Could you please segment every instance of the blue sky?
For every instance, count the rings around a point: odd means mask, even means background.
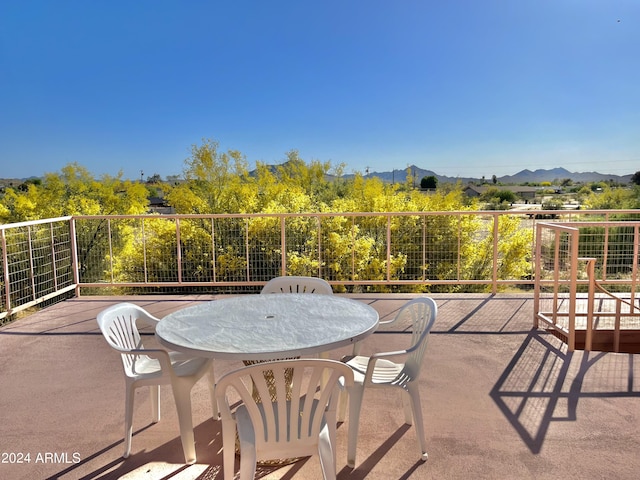
[[[281,163],[289,150],[298,150],[302,159],[346,164],[346,172],[385,171],[414,164],[445,176],[501,176],[527,169],[563,167],[571,171],[628,174],[640,170],[640,6],[639,0],[462,0],[432,1],[324,0],[320,2],[289,1],[41,0],[3,0],[0,4],[0,178],[16,178],[59,171],[66,163],[77,162],[96,176],[122,174],[126,177],[181,175],[192,145],[208,138],[218,141],[222,150],[240,150],[249,162]]]

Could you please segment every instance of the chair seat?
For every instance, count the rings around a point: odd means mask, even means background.
[[[405,363],[395,363],[389,360],[383,359],[378,359],[375,365],[371,381],[375,384],[397,384],[407,377],[403,374]],[[369,357],[363,356],[356,356],[349,359],[344,359],[345,363],[353,369],[354,373],[354,382],[361,384],[363,383],[369,360]]]
[[[179,352],[169,352],[170,361],[176,375],[180,377],[193,375],[205,364],[210,361],[207,358],[191,357]],[[162,369],[160,363],[157,359],[151,358],[145,355],[138,355],[132,364],[132,369],[138,379],[152,378],[158,376],[163,375]],[[170,383],[170,377],[166,375],[166,381],[163,383]]]

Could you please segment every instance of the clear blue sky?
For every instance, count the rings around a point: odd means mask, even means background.
[[[403,169],[412,164],[449,176],[500,176],[526,169],[564,167],[571,171],[628,174],[640,170],[640,1],[636,0],[325,0],[321,1],[69,0],[1,0],[0,5],[0,177],[16,178],[55,172],[75,161],[97,176],[123,172],[125,177],[181,175],[191,147],[208,137],[219,142],[222,150],[240,150],[249,162],[282,163],[288,150],[298,150],[302,159],[346,163],[346,173]]]

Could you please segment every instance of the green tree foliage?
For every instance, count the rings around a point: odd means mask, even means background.
[[[74,162],[62,168],[61,173],[48,173],[40,183],[30,183],[25,191],[7,189],[0,205],[0,219],[4,224],[46,218],[53,218],[70,215],[99,215],[138,214],[146,212],[148,204],[146,188],[140,183],[122,179],[121,174],[116,177],[106,175],[96,180],[88,170]]]
[[[564,207],[564,201],[560,198],[554,197],[556,198],[553,197],[546,199],[542,202],[541,207],[544,210],[562,210]]]
[[[259,162],[251,175],[245,157],[237,151],[220,152],[218,142],[204,139],[200,145],[193,145],[184,167],[184,181],[152,186],[165,189],[165,199],[179,214],[305,213],[285,218],[286,245],[280,245],[281,218],[267,216],[240,218],[164,218],[83,220],[76,231],[83,249],[79,254],[84,282],[101,282],[105,271],[112,270],[118,282],[200,282],[203,286],[210,282],[264,281],[282,273],[282,261],[286,261],[288,274],[319,275],[332,281],[368,279],[425,279],[425,283],[412,287],[416,291],[451,291],[461,286],[428,287],[428,279],[454,280],[461,275],[491,275],[491,249],[484,221],[476,215],[420,216],[408,214],[415,212],[476,210],[477,205],[464,196],[460,185],[443,188],[429,194],[414,188],[412,175],[406,184],[389,184],[376,177],[364,177],[358,174],[348,179],[342,177],[343,166],[332,167],[330,162],[304,161],[296,150],[288,151],[283,164],[274,167]],[[147,186],[140,182],[123,181],[120,176],[95,179],[78,164],[70,164],[58,174],[48,174],[40,185],[30,184],[24,192],[8,189],[0,205],[0,218],[7,223],[31,219],[85,214],[106,215],[145,213],[147,206]],[[516,225],[505,218],[499,226],[509,233],[500,236],[501,271],[508,275],[524,275],[530,264],[527,260],[527,233],[520,234]],[[501,202],[512,201],[511,192],[495,189],[494,196]],[[392,234],[393,251],[387,252],[387,226]],[[180,252],[175,234],[176,222],[180,222]],[[371,212],[365,217],[349,217],[350,212]],[[373,291],[385,291],[391,287],[381,285],[369,288]],[[390,218],[375,213],[399,212]],[[313,213],[333,213],[337,215],[317,216]],[[106,244],[107,230],[111,233],[111,242]],[[248,280],[248,270],[256,273]]]
[[[316,212],[396,212],[464,209],[461,188],[450,189],[438,194],[428,195],[405,185],[391,185],[375,177],[365,178],[358,174],[351,180],[329,179],[330,162],[305,162],[295,150],[287,152],[285,162],[275,167],[258,163],[252,176],[247,175],[241,155],[234,153],[220,154],[216,142],[206,141],[200,146],[194,146],[185,171],[186,182],[172,190],[167,199],[179,213],[299,213],[312,214]],[[320,275],[330,280],[350,280],[356,278],[386,278],[388,268],[393,278],[410,277],[417,273],[409,270],[407,255],[416,255],[417,241],[430,227],[416,217],[406,216],[393,219],[392,230],[400,236],[393,244],[403,243],[404,248],[386,259],[386,217],[370,216],[351,221],[346,216],[320,217],[291,217],[286,220],[286,252],[287,274]],[[230,235],[227,222],[216,219],[213,224],[193,221],[195,228],[181,228],[181,243],[212,245],[211,250],[199,253],[202,258],[215,259],[217,280],[238,281],[245,279],[248,257],[253,262],[252,271],[260,272],[260,277],[252,280],[265,280],[281,274],[283,253],[272,241],[279,238],[280,222],[278,218],[260,217],[237,223]],[[449,233],[433,239],[433,251],[457,247],[461,224],[452,218],[434,217],[428,222],[440,222],[432,227]],[[199,272],[211,272],[211,265],[200,262],[189,268]],[[445,268],[442,263],[434,262],[432,275]],[[123,266],[120,271],[131,272],[137,269]],[[209,278],[207,273],[200,273],[200,278]],[[167,253],[176,249],[173,244]],[[146,226],[149,235],[151,226]]]
[[[640,189],[636,187],[633,189],[611,188],[605,185],[601,191],[593,191],[584,198],[583,203],[587,209],[635,209],[640,208]]]
[[[246,206],[252,204],[252,197],[256,195],[248,171],[248,164],[245,158],[240,152],[232,150],[223,153],[219,153],[219,144],[215,141],[204,139],[202,145],[192,145],[191,156],[185,160],[184,178],[185,182],[172,189],[167,195],[167,202],[174,207],[177,213],[187,214],[198,213],[244,213],[248,211]]]
[[[156,173],[156,174],[153,175],[149,177],[147,177],[147,181],[145,181],[149,184],[157,184],[161,183],[162,180],[160,175]]]
[[[146,188],[140,183],[122,179],[121,174],[116,177],[104,176],[99,179],[94,178],[90,172],[76,163],[71,163],[62,168],[61,173],[47,173],[41,182],[30,183],[25,191],[7,189],[0,203],[0,220],[4,223],[12,223],[45,218],[54,218],[72,215],[122,215],[141,214],[146,212],[148,204]],[[79,267],[85,282],[102,281],[109,259],[104,252],[108,251],[106,244],[109,225],[106,219],[78,222],[76,229],[79,247],[78,254]],[[111,248],[115,251],[126,245],[131,227],[122,222],[119,228],[111,228],[112,240]],[[42,235],[51,235],[43,230]]]
[[[480,196],[480,200],[487,203],[486,208],[490,210],[505,210],[509,208],[511,204],[517,200],[517,195],[510,190],[506,190],[495,187],[490,187]]]
[[[438,181],[436,177],[432,175],[430,176],[426,176],[422,178],[421,183],[420,185],[422,189],[437,189],[437,185]]]

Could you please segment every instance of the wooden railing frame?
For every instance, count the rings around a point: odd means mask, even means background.
[[[594,327],[594,319],[599,316],[614,317],[613,340],[612,351],[620,352],[621,332],[623,328],[621,317],[640,317],[640,309],[635,303],[637,287],[640,234],[640,222],[610,222],[576,222],[569,224],[541,222],[536,225],[536,257],[534,297],[534,328],[540,328],[541,322],[546,329],[557,331],[566,337],[569,351],[575,351],[576,317],[585,316],[585,351],[593,351]],[[606,289],[606,269],[602,269],[604,279],[598,279],[595,273],[596,257],[578,257],[579,226],[603,226],[606,232],[605,236],[604,261],[606,263],[608,228],[630,225],[634,226],[633,256],[634,260],[630,280],[626,282],[630,287],[629,300],[614,294]],[[551,282],[543,280],[541,274],[542,242],[541,238],[544,229],[553,231],[556,249],[554,253],[554,276]],[[569,296],[560,297],[560,286],[568,283],[559,281],[560,270],[559,265],[559,239],[563,232],[570,236],[570,251]],[[587,283],[586,313],[577,314],[577,285]],[[542,286],[552,286],[551,311],[541,311],[541,290]],[[599,298],[596,294],[610,298],[616,303],[614,312],[596,310],[596,303]],[[587,280],[578,279],[578,263],[585,263]],[[568,311],[560,308],[560,301],[568,301],[569,305]],[[568,324],[566,328],[558,322],[558,318],[567,318]],[[629,306],[629,312],[622,312],[622,305]],[[618,283],[609,280],[608,283]],[[550,298],[544,298],[548,302]]]

